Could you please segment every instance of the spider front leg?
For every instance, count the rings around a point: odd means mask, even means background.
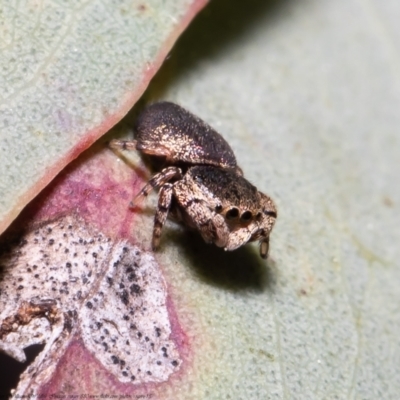
[[[260,241],[260,256],[264,259],[266,259],[268,257],[269,247],[269,237],[267,237]]]
[[[152,249],[155,250],[159,246],[161,233],[169,212],[171,204],[173,191],[173,184],[169,183],[165,183],[160,189],[158,203],[154,219],[154,223],[152,241]]]
[[[182,176],[182,172],[180,168],[174,167],[168,167],[164,169],[159,173],[155,174],[147,183],[135,197],[133,201],[130,204],[131,209],[136,202],[147,196],[151,191],[151,190],[159,188],[165,184],[169,181],[174,178],[180,179]]]
[[[174,186],[174,194],[180,207],[184,210],[184,219],[187,225],[192,226],[197,228],[206,243],[213,243],[219,247],[225,247],[228,240],[229,234],[228,228],[223,216],[217,213],[211,209],[210,204],[201,194],[194,192],[186,182],[179,181]]]
[[[124,140],[114,139],[110,141],[108,145],[111,149],[118,150],[136,150],[137,142],[136,140],[131,140],[133,141]]]

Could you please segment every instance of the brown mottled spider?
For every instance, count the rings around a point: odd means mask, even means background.
[[[223,137],[200,119],[174,103],[160,102],[149,106],[140,114],[135,127],[136,141],[112,140],[109,146],[114,149],[136,149],[145,154],[158,158],[164,159],[165,163],[161,171],[153,176],[136,197],[134,201],[148,195],[152,189],[160,189],[157,209],[155,214],[152,244],[153,249],[158,248],[162,229],[169,213],[184,224],[198,230],[207,243],[212,243],[227,250],[233,250],[249,242],[258,240],[260,244],[260,256],[266,258],[268,254],[270,233],[277,217],[277,210],[271,198],[260,192],[242,176],[242,171],[237,165],[234,153]]]

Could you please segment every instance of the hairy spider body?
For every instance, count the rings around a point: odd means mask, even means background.
[[[260,254],[264,259],[268,255],[269,235],[274,225],[277,215],[276,207],[270,198],[262,193],[242,176],[242,171],[237,165],[235,155],[227,142],[214,130],[201,120],[179,106],[168,102],[160,102],[147,107],[138,118],[135,128],[137,140],[130,142],[115,140],[110,143],[112,148],[136,149],[147,155],[164,159],[166,164],[159,173],[155,174],[136,196],[136,200],[147,195],[153,189],[159,189],[158,205],[155,215],[152,245],[154,250],[158,247],[163,226],[169,213],[184,224],[199,231],[204,240],[226,250],[234,250],[250,241],[260,241]]]
[[[236,158],[231,148],[224,138],[211,127],[203,121],[176,104],[168,102],[159,102],[148,106],[139,116],[136,122],[135,128],[137,144],[136,149],[146,154],[165,158],[166,164],[173,165],[180,165],[184,164],[191,165],[213,165],[220,168],[238,170]]]

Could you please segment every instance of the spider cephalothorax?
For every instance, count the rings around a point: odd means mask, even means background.
[[[152,245],[154,249],[158,247],[162,229],[169,213],[187,226],[197,229],[207,243],[212,243],[227,250],[233,250],[249,242],[258,240],[260,244],[260,255],[264,258],[268,256],[269,236],[277,216],[276,208],[271,198],[261,192],[243,177],[242,171],[237,165],[235,156],[230,146],[219,134],[203,121],[176,104],[168,102],[159,102],[149,106],[140,114],[135,127],[136,141],[113,140],[109,145],[116,149],[136,149],[147,155],[164,159],[164,168],[152,177],[136,197],[146,196],[153,189],[159,189],[159,197],[154,224]]]

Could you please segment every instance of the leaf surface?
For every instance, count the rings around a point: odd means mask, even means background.
[[[398,131],[400,90],[397,63],[399,29],[394,16],[398,14],[398,2],[390,1],[376,7],[373,2],[343,1],[325,2],[313,0],[301,2],[213,2],[186,32],[147,93],[146,99],[162,98],[178,102],[219,130],[232,146],[246,177],[277,202],[279,215],[271,239],[270,259],[266,263],[260,259],[256,248],[250,245],[231,253],[206,245],[196,235],[170,224],[164,229],[160,251],[154,256],[161,269],[172,307],[168,309],[172,335],[182,361],[179,371],[162,383],[123,387],[101,367],[88,364],[114,394],[123,391],[165,399],[246,399],[397,398],[399,392],[400,320],[398,283],[400,279],[399,258],[400,225],[398,219],[400,200],[398,181],[399,140]],[[92,192],[82,184],[78,204],[92,204],[77,209],[84,216],[89,208],[95,217],[82,217],[113,240],[126,240],[147,252],[149,248],[156,196],[152,197],[131,215],[126,205],[143,183],[137,179],[136,158],[132,163],[127,152],[119,158],[112,154],[88,174],[88,181],[98,180],[100,189]],[[58,393],[72,382],[73,371],[83,371],[87,355],[79,344],[70,346],[48,388]],[[54,189],[55,198],[37,214],[37,218],[47,218],[60,210],[57,205],[74,192],[66,179],[65,189]],[[82,166],[94,161],[81,159]]]
[[[199,9],[206,3],[202,0],[158,1],[75,1],[71,3],[47,1],[40,2],[24,2],[1,5],[2,47],[0,54],[0,86],[2,90],[0,96],[0,233],[4,230],[30,200],[48,184],[61,169],[121,119],[138,99],[159,67],[176,39]]]

